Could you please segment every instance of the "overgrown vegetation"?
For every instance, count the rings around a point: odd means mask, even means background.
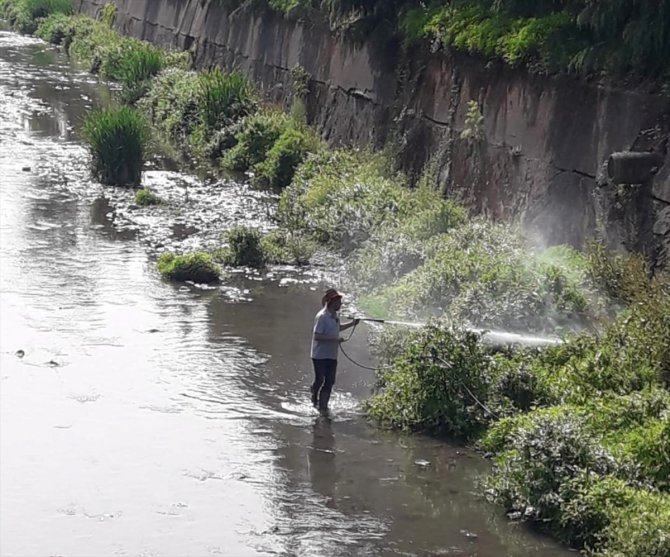
[[[0,0],[0,18],[8,20],[11,26],[20,32],[29,33],[34,33],[40,20],[56,14],[70,14],[73,10],[73,4],[72,0]]]
[[[171,280],[184,282],[189,281],[200,284],[205,284],[219,281],[221,271],[214,261],[210,254],[202,252],[195,252],[183,255],[177,255],[171,252],[164,252],[158,259],[157,266],[160,273],[164,278]]]
[[[256,110],[257,104],[251,83],[239,72],[225,74],[218,69],[202,73],[197,73],[177,69],[167,71],[155,79],[149,92],[139,105],[150,117],[158,129],[168,140],[180,146],[189,154],[215,161],[221,157],[224,151],[235,145],[235,133],[231,130],[238,130],[243,118]],[[224,135],[227,139],[222,142]]]
[[[524,65],[532,70],[545,73],[564,72],[582,75],[601,74],[617,78],[632,75],[666,81],[670,78],[670,0],[545,0],[433,0],[428,2],[417,0],[266,0],[269,6],[289,18],[327,20],[333,28],[344,29],[366,39],[374,35],[387,40],[394,35],[409,41],[426,41],[491,59],[497,58],[511,65]],[[226,0],[230,8],[245,4],[255,6],[250,0]]]
[[[36,21],[36,34],[45,40],[63,47],[75,63],[93,73],[99,74],[103,79],[118,81],[122,86],[119,96],[121,101],[127,104],[134,104],[148,92],[152,78],[166,67],[190,67],[190,56],[186,53],[167,53],[144,41],[119,36],[110,26],[115,14],[114,10],[107,9],[103,13],[103,21],[99,22],[83,16],[69,16],[62,12],[57,12],[45,18],[41,18]]]
[[[488,496],[503,505],[512,517],[535,522],[564,541],[591,554],[629,556],[643,555],[668,556],[670,548],[670,392],[670,277],[663,273],[650,280],[645,266],[638,257],[611,257],[601,249],[593,249],[584,270],[597,287],[609,288],[616,282],[624,310],[598,334],[584,333],[568,339],[564,344],[542,350],[493,351],[482,344],[475,334],[436,324],[400,340],[393,334],[379,345],[391,349],[385,360],[392,366],[380,376],[381,390],[369,403],[369,416],[391,426],[472,440],[483,437],[482,446],[497,455],[493,473],[488,482]]]
[[[94,176],[104,184],[120,186],[139,186],[141,179],[141,174],[145,156],[145,147],[147,135],[146,124],[142,115],[130,107],[113,107],[94,112],[88,116],[83,128],[83,132],[91,150],[92,158],[92,169]]]
[[[291,185],[282,194],[278,215],[284,229],[298,231],[347,255],[351,289],[362,295],[362,306],[381,317],[436,318],[435,323],[412,334],[388,331],[378,341],[384,363],[391,365],[379,374],[379,393],[368,402],[367,413],[380,424],[474,442],[478,440],[498,458],[487,493],[516,518],[535,522],[571,545],[598,555],[667,555],[670,515],[662,509],[669,504],[670,450],[670,278],[662,273],[652,279],[642,257],[611,254],[595,243],[584,254],[561,245],[538,253],[530,248],[521,231],[508,224],[495,225],[483,219],[468,219],[461,209],[440,198],[428,176],[410,193],[402,176],[389,171],[382,157],[362,152],[342,151],[313,154],[300,166]],[[543,349],[493,349],[465,326],[529,332],[566,332],[565,343]]]

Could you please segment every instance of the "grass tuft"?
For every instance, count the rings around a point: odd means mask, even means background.
[[[143,116],[135,110],[127,107],[102,109],[89,115],[83,127],[83,132],[91,150],[94,176],[104,184],[120,186],[139,186],[141,179],[141,173],[143,168],[147,135],[146,125]]]

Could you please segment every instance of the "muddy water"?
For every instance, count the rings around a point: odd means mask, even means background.
[[[109,98],[109,92],[90,77],[70,69],[64,58],[37,41],[0,31],[0,319],[0,475],[0,554],[13,556],[391,555],[564,556],[569,552],[507,520],[477,496],[476,483],[489,465],[469,451],[419,437],[408,438],[374,430],[361,418],[359,406],[375,382],[372,374],[341,361],[331,421],[317,417],[305,400],[310,376],[307,341],[321,286],[318,275],[280,268],[258,276],[228,274],[221,287],[207,289],[163,283],[154,269],[154,254],[168,247],[180,249],[217,245],[221,230],[235,222],[266,221],[274,202],[271,196],[231,183],[210,183],[153,166],[143,178],[168,201],[161,209],[134,208],[130,192],[101,187],[87,176],[88,158],[77,137],[84,113]],[[356,359],[369,363],[364,330],[346,346]]]

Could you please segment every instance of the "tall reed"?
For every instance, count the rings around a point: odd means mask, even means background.
[[[219,68],[203,74],[198,78],[199,100],[202,122],[206,129],[216,130],[249,113],[253,105],[253,86],[247,77],[240,72],[236,71],[225,75]]]
[[[147,136],[146,124],[142,115],[137,111],[128,107],[110,108],[94,112],[88,118],[84,126],[84,135],[89,144],[93,159],[92,164],[93,175],[104,184],[122,186],[139,186],[141,179],[141,174],[144,161]]]

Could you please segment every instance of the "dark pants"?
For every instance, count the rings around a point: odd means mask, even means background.
[[[329,359],[312,359],[314,368],[315,378],[311,388],[312,398],[312,403],[321,410],[327,409],[333,385],[334,385],[336,374],[337,360]]]

